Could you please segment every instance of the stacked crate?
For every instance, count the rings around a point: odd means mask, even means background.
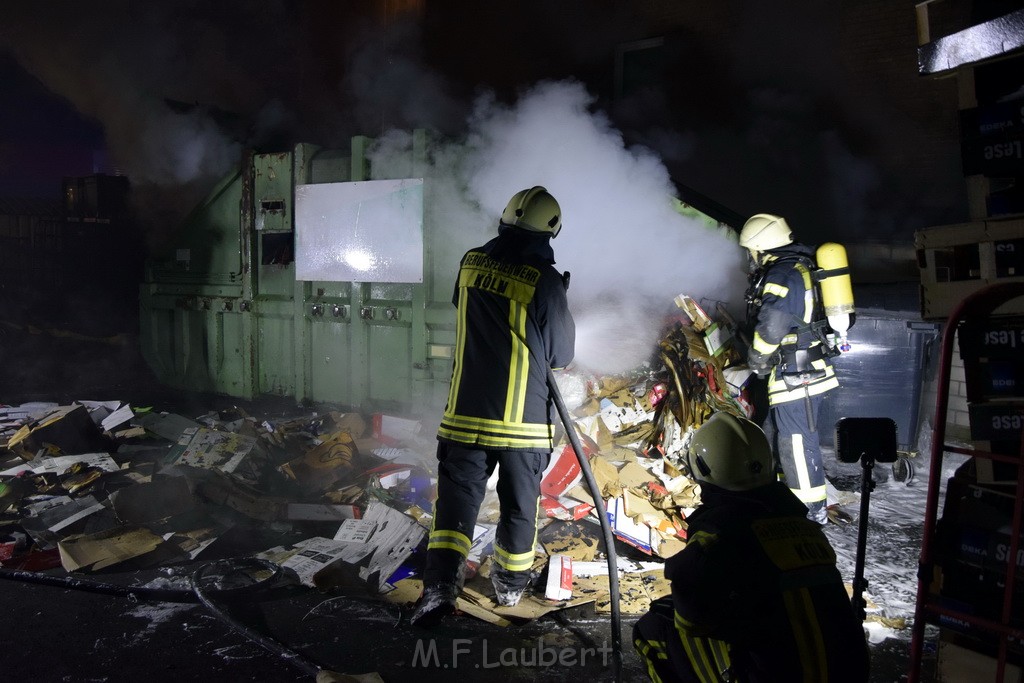
[[[961,357],[964,365],[971,438],[977,450],[1006,455],[1020,455],[1022,426],[1024,422],[1024,316],[1005,316],[963,321],[958,331]],[[976,463],[978,483],[992,485],[1013,485],[1017,481],[1018,466],[979,458]]]
[[[967,296],[991,284],[1009,282],[1024,282],[1024,218],[993,218],[962,224],[932,227],[915,233],[915,243],[921,280],[921,312],[923,320],[945,320],[955,306]],[[1024,314],[1024,300],[1016,299],[1008,302],[994,312],[998,315]]]
[[[963,615],[998,622],[1002,620],[1013,517],[1017,500],[1024,412],[1024,316],[997,316],[963,321],[957,331],[964,368],[972,445],[976,451],[1017,457],[1018,463],[999,462],[980,455],[972,458],[949,480],[939,531],[941,552],[938,604]],[[948,615],[940,620],[943,633],[940,645],[939,672],[946,671],[951,662],[962,663],[964,650],[975,654],[973,661],[993,666],[997,637],[964,619]],[[1024,539],[1018,539],[1009,626],[1014,629],[1024,629]],[[1008,665],[1019,664],[1024,658],[1024,641],[1007,638]]]

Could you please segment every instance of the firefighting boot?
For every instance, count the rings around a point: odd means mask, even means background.
[[[465,582],[466,570],[465,561],[460,557],[454,571],[438,571],[436,566],[431,567],[431,559],[428,555],[428,564],[425,579],[424,589],[417,607],[410,619],[412,625],[424,628],[429,628],[437,624],[441,619],[454,613],[458,597]]]
[[[425,587],[419,603],[410,620],[412,625],[424,628],[429,628],[435,625],[443,618],[454,613],[457,599],[461,589],[456,584],[446,582]]]
[[[517,605],[529,584],[531,576],[529,571],[514,572],[494,564],[490,572],[492,584],[498,604],[502,606],[511,607]]]
[[[829,516],[824,501],[813,503],[808,505],[808,512],[807,517],[812,520],[823,526],[827,525],[829,521]]]

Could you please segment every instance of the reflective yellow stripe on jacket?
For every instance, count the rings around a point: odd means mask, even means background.
[[[542,424],[507,422],[483,418],[446,414],[443,418],[438,431],[439,435],[457,442],[496,448],[549,448],[554,434],[553,426]]]
[[[676,631],[686,652],[698,680],[702,683],[724,683],[729,680],[724,674],[731,668],[731,659],[728,643],[710,638],[693,636],[690,631],[693,626],[676,611],[674,620]]]

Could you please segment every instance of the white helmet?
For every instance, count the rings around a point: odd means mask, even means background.
[[[725,412],[716,412],[693,435],[687,454],[687,464],[692,478],[701,483],[708,483],[730,491],[745,491],[769,484],[775,479],[773,455],[767,438],[761,428],[751,421]]]
[[[739,240],[740,246],[754,252],[763,252],[793,243],[792,232],[785,219],[779,216],[770,214],[756,214],[746,221],[740,233]]]
[[[509,201],[500,219],[501,224],[537,233],[548,234],[552,237],[556,237],[561,228],[561,212],[557,201],[543,186],[536,186],[517,192]]]

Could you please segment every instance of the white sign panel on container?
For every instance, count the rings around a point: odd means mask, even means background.
[[[295,215],[296,280],[311,281],[421,283],[423,279],[423,179],[399,179],[296,185]]]

